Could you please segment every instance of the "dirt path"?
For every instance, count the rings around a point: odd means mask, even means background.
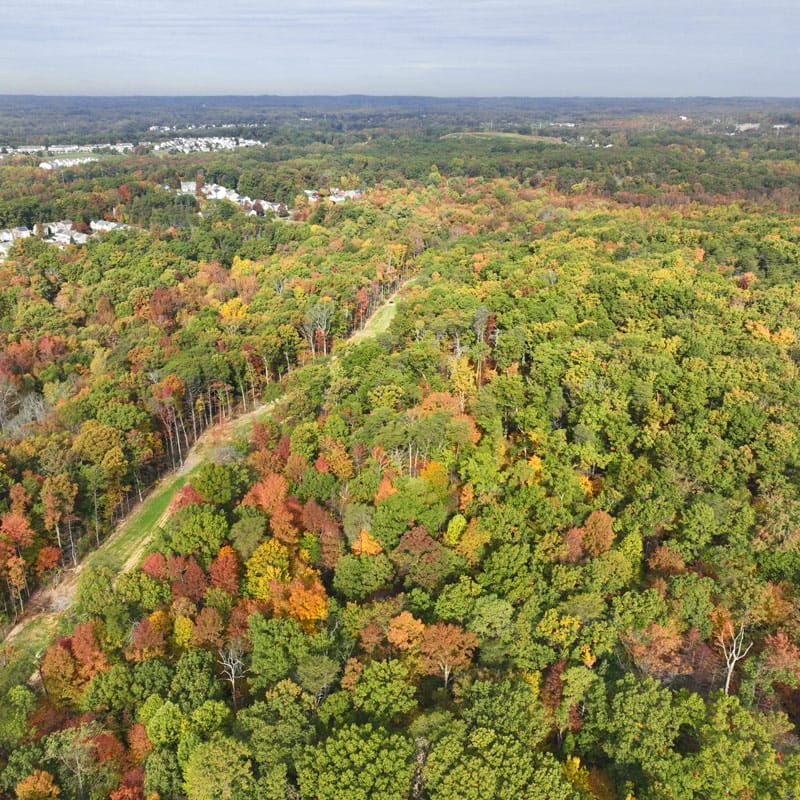
[[[39,589],[31,596],[23,616],[8,633],[0,645],[7,646],[17,641],[25,631],[35,629],[40,636],[43,628],[55,632],[60,616],[72,605],[81,573],[88,566],[104,562],[104,557],[118,549],[120,542],[156,502],[167,500],[165,508],[148,528],[148,532],[138,540],[129,552],[123,551],[123,557],[114,563],[114,569],[120,573],[136,568],[150,540],[152,534],[168,517],[168,501],[184,482],[180,482],[180,478],[186,478],[217,447],[228,443],[236,433],[255,419],[270,412],[278,400],[259,405],[245,413],[207,428],[190,449],[185,460],[179,468],[164,475],[148,493],[142,502],[134,507],[100,546],[89,554],[76,566],[65,570],[53,584]],[[395,302],[398,292],[394,292],[368,319],[363,329],[353,333],[344,343],[354,343],[387,330],[396,310]],[[166,492],[170,492],[169,498],[164,497]]]

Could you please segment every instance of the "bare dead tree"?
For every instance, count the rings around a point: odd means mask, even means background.
[[[0,431],[4,430],[14,414],[19,404],[19,394],[17,385],[11,378],[5,375],[0,375]]]
[[[228,642],[219,649],[219,656],[218,663],[220,666],[224,677],[231,685],[232,698],[234,710],[237,708],[237,682],[244,677],[247,670],[244,658],[245,650],[241,639],[235,639]]]
[[[308,343],[313,356],[321,349],[324,355],[327,355],[327,342],[333,320],[335,308],[333,303],[329,300],[323,300],[311,308],[307,314],[301,326],[301,332]]]
[[[730,685],[736,664],[745,657],[753,646],[752,640],[745,648],[744,643],[745,628],[743,622],[736,633],[732,623],[728,623],[718,636],[717,643],[723,653],[726,663],[726,679],[724,689],[725,695],[729,694]]]
[[[412,788],[411,797],[415,800],[420,800],[424,791],[424,769],[430,745],[428,741],[422,737],[416,737],[415,742],[416,749],[415,768],[412,783]]]

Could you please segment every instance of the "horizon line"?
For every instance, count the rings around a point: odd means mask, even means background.
[[[152,94],[92,94],[36,93],[27,92],[23,93],[0,93],[0,99],[14,98],[55,99],[151,99],[155,98],[220,99],[238,98],[257,99],[349,99],[353,98],[364,99],[459,100],[611,100],[617,101],[626,100],[763,100],[800,101],[800,95],[654,95],[633,94],[629,95],[586,95],[576,94],[554,95],[443,95],[350,93],[336,94],[261,94],[257,93],[187,94],[176,93]]]

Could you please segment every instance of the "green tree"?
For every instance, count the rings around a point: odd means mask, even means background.
[[[415,687],[410,681],[408,668],[399,660],[385,662],[372,661],[365,665],[352,691],[354,707],[379,724],[387,724],[396,721],[416,708]]]
[[[144,788],[147,793],[156,793],[164,800],[178,800],[183,794],[183,784],[181,770],[174,749],[161,748],[150,751],[145,761],[145,773]]]
[[[147,737],[156,748],[173,747],[177,745],[184,727],[184,717],[179,707],[168,699],[160,705],[146,723]]]
[[[323,742],[306,750],[297,766],[298,784],[301,798],[309,800],[337,800],[343,796],[351,800],[403,800],[410,791],[413,769],[414,745],[406,737],[367,725],[350,725],[339,729]]]
[[[219,506],[226,506],[241,498],[248,483],[248,476],[245,470],[238,464],[205,462],[190,480],[191,485],[209,502]]]
[[[236,715],[235,732],[248,743],[252,757],[261,775],[270,774],[277,766],[293,765],[309,744],[314,734],[310,721],[316,700],[301,690],[299,686],[287,680],[277,684],[275,688],[267,691],[264,700],[257,700]]]
[[[698,750],[684,756],[683,773],[689,776],[697,797],[791,797],[800,784],[797,762],[790,757],[784,765],[775,748],[775,740],[791,727],[784,717],[769,719],[757,712],[744,709],[736,697],[719,695],[713,701],[705,706],[694,727]]]
[[[109,712],[119,716],[126,710],[131,710],[135,707],[136,699],[132,691],[133,672],[126,664],[114,664],[107,671],[98,673],[93,679],[82,695],[80,701],[81,708],[87,711],[102,712]]]
[[[536,696],[530,684],[518,679],[507,678],[500,681],[490,680],[476,680],[466,685],[464,689],[462,718],[471,728],[492,728],[498,733],[517,740],[533,751],[540,746],[548,733],[545,719],[545,710],[541,702]]]
[[[13,749],[24,735],[28,717],[34,706],[35,696],[26,686],[19,685],[9,689],[0,708],[0,748],[6,751]]]
[[[418,477],[401,483],[399,491],[379,503],[373,516],[371,533],[386,551],[393,550],[397,545],[403,532],[414,523],[422,526],[430,532],[435,532],[443,525],[447,517],[447,506],[436,494],[427,482]]]
[[[189,713],[198,708],[206,701],[221,699],[221,688],[215,672],[216,663],[213,655],[206,650],[198,649],[190,649],[185,652],[177,662],[170,689],[170,696],[178,705],[184,713]]]
[[[364,555],[356,556],[349,554],[344,555],[337,561],[334,578],[334,588],[346,597],[358,600],[362,600],[384,587],[393,579],[394,569],[391,562],[385,554],[381,553],[375,555]]]
[[[217,735],[210,741],[201,743],[192,751],[184,770],[184,786],[188,800],[254,800],[262,796],[257,790],[248,749],[243,743],[225,736]]]
[[[167,551],[182,555],[194,555],[205,570],[217,554],[223,541],[228,533],[228,527],[224,514],[207,505],[196,505],[192,504],[182,509],[170,519],[164,534],[164,544]]]
[[[296,672],[299,685],[314,696],[321,697],[334,681],[339,674],[340,666],[338,662],[324,654],[308,653],[299,659]]]
[[[267,619],[256,613],[249,620],[249,636],[252,646],[252,651],[250,672],[252,676],[250,682],[253,689],[261,689],[271,686],[288,677],[297,669],[298,662],[307,652],[308,640],[295,620],[283,618],[275,619]]]
[[[16,747],[9,752],[4,768],[0,774],[0,786],[9,791],[13,790],[15,786],[41,766],[44,756],[44,748],[39,743]]]
[[[550,754],[538,755],[531,751],[521,742],[511,737],[502,735],[491,729],[480,727],[466,733],[462,725],[453,729],[432,745],[423,771],[426,794],[433,800],[477,800],[488,797],[504,800],[577,800],[581,796],[564,777],[560,766]]]
[[[683,700],[648,677],[641,679],[628,675],[616,683],[614,694],[606,707],[594,697],[589,705],[593,712],[581,733],[581,738],[586,741],[599,742],[602,749],[613,761],[615,771],[624,779],[630,780],[634,786],[644,786],[656,781],[668,781],[679,769],[679,756],[674,748],[682,726],[690,722],[692,712],[702,706],[702,700],[695,695]]]

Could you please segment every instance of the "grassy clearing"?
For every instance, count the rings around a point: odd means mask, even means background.
[[[472,132],[457,132],[444,135],[440,139],[463,139],[467,138],[476,139],[500,139],[532,144],[538,143],[560,145],[565,143],[560,139],[555,137],[541,136],[533,134],[520,134],[511,132],[479,131]]]
[[[391,322],[395,315],[396,307],[394,300],[390,300],[377,311],[368,321],[363,329],[355,332],[343,344],[354,344],[365,339],[387,331]]]
[[[74,595],[80,573],[87,567],[106,567],[116,574],[135,568],[144,554],[173,497],[193,476],[223,438],[229,440],[234,436],[248,435],[253,420],[267,415],[275,403],[270,403],[216,430],[207,432],[196,445],[191,460],[180,474],[167,475],[160,483],[99,548],[88,554],[77,570],[72,571],[62,582],[47,591],[52,610],[43,610],[33,615],[16,628],[0,647],[0,698],[10,687],[28,682],[35,673],[38,661],[37,657],[60,633],[68,631],[74,623],[69,607]]]
[[[387,331],[396,313],[396,306],[394,300],[390,300],[387,304],[382,307],[373,315],[363,333],[373,336]]]
[[[395,316],[397,307],[396,303],[398,292],[396,292],[366,320],[366,322],[363,329],[352,333],[350,337],[341,344],[343,345],[354,344],[388,331],[390,325]],[[403,287],[407,287],[413,284],[417,277],[412,277],[403,284]]]
[[[248,437],[254,420],[267,415],[275,403],[271,403],[226,424],[219,429],[209,429],[198,441],[188,459],[181,474],[168,476],[161,481],[161,488],[154,491],[144,501],[117,529],[112,536],[97,549],[87,556],[85,564],[92,567],[104,566],[116,572],[126,571],[134,568],[144,552],[175,494],[192,478],[213,453],[216,445],[229,441],[235,437]]]

